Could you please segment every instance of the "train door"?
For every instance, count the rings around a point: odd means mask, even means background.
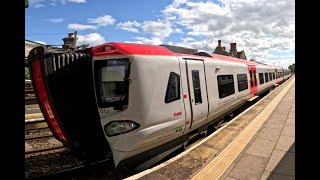
[[[256,67],[254,66],[250,66],[250,65],[248,66],[250,81],[250,95],[251,97],[255,95],[257,91],[257,84],[256,71]]]
[[[277,85],[278,83],[278,72],[276,67],[275,69],[275,79]]]
[[[188,88],[191,112],[191,123],[190,128],[195,125],[199,123],[203,122],[207,120],[208,110],[208,100],[206,82],[204,63],[202,60],[194,60],[186,59],[186,68],[187,74]]]

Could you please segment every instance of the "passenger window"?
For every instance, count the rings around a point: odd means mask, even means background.
[[[238,90],[239,92],[244,90],[248,89],[248,87],[247,74],[237,74],[238,88]]]
[[[275,72],[272,73],[273,79],[275,79]]]
[[[264,82],[264,78],[263,73],[259,73],[259,78],[260,84],[263,84]]]
[[[270,71],[269,73],[269,78],[271,82],[272,80],[272,75]]]
[[[269,82],[269,80],[268,73],[265,73],[265,82]]]
[[[169,103],[176,100],[180,99],[180,76],[177,74],[173,72],[170,72],[170,74],[167,87],[165,99],[165,103]]]
[[[195,105],[203,103],[202,102],[202,98],[201,93],[200,82],[199,71],[197,70],[192,70],[192,78],[194,91]]]
[[[219,75],[218,77],[217,75],[218,85],[219,97],[220,99],[226,97],[235,93],[234,86],[234,84],[233,75]]]

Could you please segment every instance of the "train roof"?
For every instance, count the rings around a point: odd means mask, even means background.
[[[111,43],[107,43],[100,45],[92,47],[92,51],[94,54],[94,56],[117,55],[125,54],[144,55],[148,55],[171,56],[194,56],[199,58],[199,57],[203,58],[204,57],[210,57],[214,59],[230,62],[245,63],[243,64],[254,65],[259,65],[276,68],[280,68],[282,67],[265,64],[260,63],[243,59],[217,54],[210,54],[203,52],[198,52],[194,53],[194,49],[189,49],[195,54],[189,54],[179,53],[179,52],[178,48],[182,48],[182,52],[187,52],[188,48],[176,46],[171,46],[175,48],[171,50],[170,46],[169,45],[159,45],[161,46],[153,45],[137,44],[131,43],[113,42],[109,42]],[[105,49],[107,46],[109,49],[107,52]]]

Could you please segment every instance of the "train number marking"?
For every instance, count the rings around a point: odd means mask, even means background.
[[[182,115],[182,112],[178,112],[174,113],[174,116],[178,116]]]
[[[101,109],[100,108],[100,113],[109,113],[110,111],[111,110]]]

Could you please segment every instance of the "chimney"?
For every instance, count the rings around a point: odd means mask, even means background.
[[[221,47],[221,40],[218,40],[218,47]]]
[[[236,43],[230,43],[230,56],[235,57],[237,57]]]
[[[64,45],[61,47],[64,49],[75,49],[74,44],[74,40],[73,33],[69,33],[68,35],[69,36],[62,39],[64,41]]]

